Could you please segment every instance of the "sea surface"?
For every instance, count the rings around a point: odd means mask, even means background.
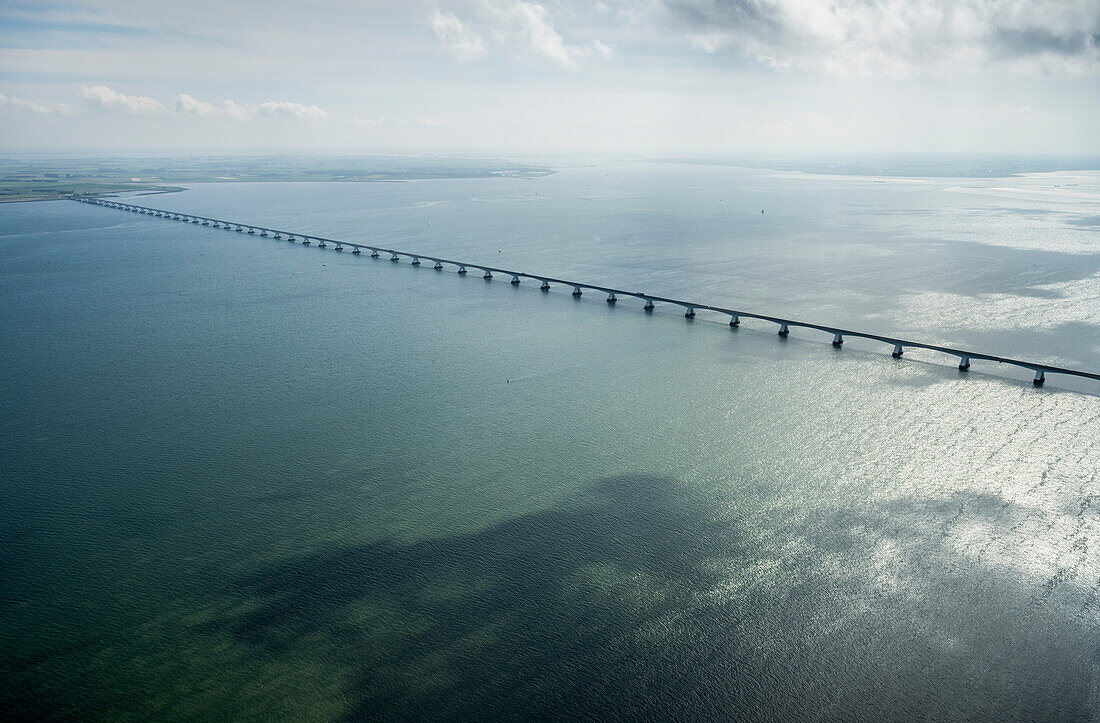
[[[13,718],[145,720],[656,719],[709,720],[1092,719],[1100,711],[1100,382],[1052,375],[1037,389],[1028,370],[977,361],[961,373],[954,358],[916,350],[892,360],[889,346],[796,329],[784,340],[773,326],[660,307],[646,315],[639,302],[481,278],[77,204],[0,204],[0,709]],[[549,177],[340,184],[212,184],[132,202],[978,350],[1100,372],[1100,171],[1065,171],[994,178],[881,177],[618,160],[563,164]]]

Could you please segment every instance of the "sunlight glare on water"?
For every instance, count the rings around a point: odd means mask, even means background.
[[[1035,389],[1027,371],[984,364],[960,373],[953,358],[852,341],[835,350],[826,335],[799,332],[780,340],[774,326],[712,317],[583,295],[432,269],[68,203],[3,205],[0,387],[3,699],[17,711],[85,717],[194,718],[216,710],[230,717],[297,719],[554,716],[731,720],[942,717],[1073,718],[1097,714],[1098,589],[1100,412],[1095,384],[1054,377]],[[1096,370],[1100,260],[1083,194],[1096,193],[1097,175],[1075,173],[1073,197],[1054,190],[1057,174],[977,181],[876,182],[668,164],[605,164],[534,179],[455,180],[397,184],[221,184],[135,202],[533,271],[952,343]]]

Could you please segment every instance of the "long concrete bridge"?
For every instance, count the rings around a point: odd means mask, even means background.
[[[632,291],[511,270],[475,263],[467,263],[429,255],[359,243],[333,240],[315,235],[274,229],[250,224],[140,206],[107,199],[78,197],[73,200],[104,207],[222,229],[310,245],[314,242],[321,248],[333,247],[336,252],[350,247],[352,255],[368,251],[375,259],[386,253],[394,263],[406,258],[414,265],[420,265],[422,261],[433,262],[435,270],[453,265],[459,274],[466,274],[471,268],[481,272],[486,280],[497,274],[511,277],[510,283],[517,284],[526,279],[540,282],[542,291],[550,290],[552,284],[571,287],[573,296],[580,296],[585,290],[607,294],[606,301],[613,304],[621,297],[635,298],[644,302],[643,310],[652,311],[657,303],[683,307],[685,317],[693,318],[697,311],[703,310],[729,316],[729,325],[736,328],[744,317],[777,324],[779,336],[787,336],[791,328],[813,329],[832,335],[832,344],[839,348],[847,337],[868,339],[891,345],[893,358],[900,358],[906,348],[927,349],[958,357],[960,370],[969,370],[972,361],[979,360],[1022,367],[1034,372],[1033,384],[1042,386],[1046,374],[1059,374],[1100,380],[1100,374],[960,349],[839,328],[808,322],[653,295],[638,291]]]

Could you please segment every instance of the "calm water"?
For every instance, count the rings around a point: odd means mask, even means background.
[[[0,703],[11,714],[82,718],[424,719],[546,716],[616,718],[1088,718],[1100,715],[1100,389],[1054,376],[1036,390],[1027,371],[978,365],[962,376],[948,359],[850,341],[835,351],[826,337],[749,324],[732,332],[719,317],[685,321],[674,308],[643,315],[637,304],[508,284],[63,202],[0,205]],[[870,179],[668,164],[615,163],[570,167],[548,178],[333,185],[216,185],[137,202],[689,298],[1096,370],[1100,356],[1100,172],[1070,172],[1003,179]]]

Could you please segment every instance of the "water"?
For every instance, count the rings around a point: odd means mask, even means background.
[[[978,365],[960,375],[951,359],[851,341],[834,351],[828,337],[749,323],[732,332],[722,320],[660,307],[647,316],[635,304],[453,274],[63,202],[0,206],[0,590],[0,694],[8,711],[54,717],[164,718],[685,717],[700,719],[891,717],[1087,718],[1098,713],[1099,509],[1094,505],[1100,455],[1100,404],[1094,382],[1053,377],[1036,390],[1027,371]],[[1100,346],[1100,258],[1095,245],[1100,173],[1059,173],[1007,179],[861,179],[668,164],[612,163],[572,167],[547,178],[372,184],[217,185],[136,202],[792,316],[1095,370]]]

